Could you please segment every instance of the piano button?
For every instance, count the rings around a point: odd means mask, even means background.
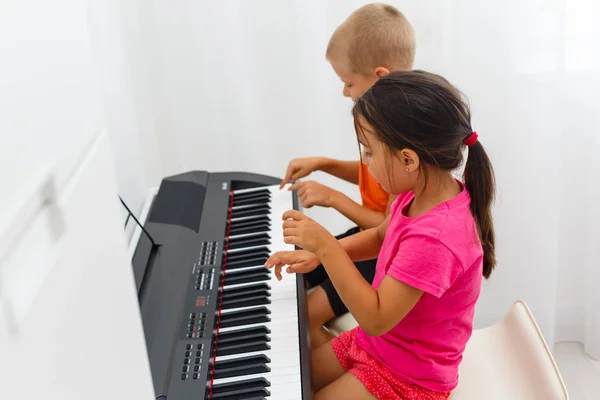
[[[264,340],[258,340],[254,342],[252,342],[231,344],[227,346],[219,344],[217,351],[217,356],[224,356],[228,355],[249,353],[253,352],[266,351],[270,350],[269,344]]]
[[[191,344],[187,344],[186,346],[186,350],[191,350],[193,346]]]
[[[184,372],[188,372],[188,366],[183,366],[182,371],[182,372],[186,373]]]
[[[185,353],[185,357],[190,357],[191,353],[190,351],[186,351]]]
[[[196,353],[196,355],[197,357],[201,357],[202,355],[202,351],[198,350]]]
[[[246,297],[242,297],[237,299],[233,299],[223,300],[222,305],[222,309],[228,309],[244,307],[262,305],[270,304],[270,301],[267,295],[258,295],[260,296]]]
[[[198,373],[194,373],[193,375],[193,379],[196,379],[194,380],[198,379]]]
[[[199,365],[195,365],[194,367],[194,371],[197,372],[199,371],[200,367]]]
[[[195,364],[200,364],[200,358],[196,358],[195,360]]]
[[[190,359],[186,358],[184,360],[184,364],[186,364],[186,365],[190,363]]]
[[[181,379],[184,380],[186,379],[187,375],[188,374],[182,373],[181,375]]]

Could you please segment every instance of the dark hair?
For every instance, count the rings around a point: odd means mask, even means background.
[[[469,107],[462,94],[441,76],[416,70],[414,71],[394,72],[378,80],[355,104],[352,110],[357,136],[362,129],[359,115],[370,125],[376,138],[391,150],[411,149],[418,154],[421,164],[446,171],[453,171],[460,167],[463,161],[464,140],[472,134]],[[464,183],[471,196],[471,212],[475,221],[484,253],[483,264],[483,276],[489,278],[495,266],[495,241],[491,208],[495,193],[495,181],[493,169],[489,158],[482,144],[478,141],[468,148],[468,155],[463,176]],[[427,169],[423,169],[426,178]]]

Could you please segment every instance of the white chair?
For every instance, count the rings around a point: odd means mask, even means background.
[[[474,330],[471,338],[467,344],[459,371],[459,386],[451,393],[450,400],[568,400],[568,392],[551,353],[527,305],[522,301],[517,301],[500,321],[490,327]],[[355,327],[356,323],[349,313],[330,322],[326,327],[336,336],[341,332]]]

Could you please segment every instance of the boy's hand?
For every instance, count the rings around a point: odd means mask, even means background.
[[[272,254],[265,264],[265,267],[270,269],[275,268],[275,274],[278,280],[282,280],[281,270],[287,264],[286,273],[307,273],[312,271],[319,265],[320,261],[317,256],[304,250],[298,250],[296,251],[283,251]]]
[[[284,220],[283,227],[284,242],[288,244],[292,244],[317,255],[329,246],[337,244],[337,239],[333,236],[324,228],[313,220],[297,210],[291,210],[284,213],[282,219]]]
[[[301,158],[292,160],[289,164],[287,169],[286,174],[280,185],[280,189],[284,187],[284,185],[291,181],[295,181],[304,177],[315,171],[319,170],[324,160],[322,157],[311,157],[309,158]]]
[[[297,190],[301,203],[304,208],[310,208],[314,206],[331,207],[335,197],[339,192],[322,184],[312,181],[304,181],[296,183],[290,187],[290,190]]]

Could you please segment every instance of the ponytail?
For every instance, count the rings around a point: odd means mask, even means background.
[[[471,196],[471,212],[476,223],[483,250],[483,276],[488,280],[496,264],[495,249],[495,239],[491,209],[495,194],[495,180],[493,168],[490,160],[484,148],[478,140],[472,145],[468,147],[468,156],[463,175],[464,183]]]

